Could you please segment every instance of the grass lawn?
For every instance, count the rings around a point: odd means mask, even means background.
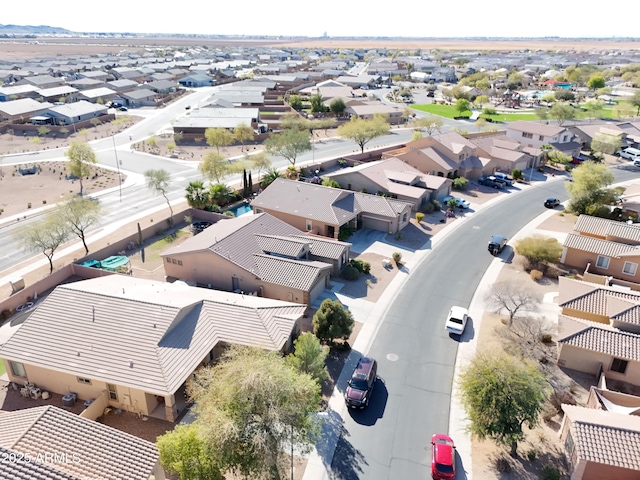
[[[455,117],[459,115],[459,113],[453,105],[427,104],[421,104],[417,105],[412,105],[411,108],[421,111],[453,119]],[[490,118],[495,122],[510,122],[520,120],[538,120],[534,112],[516,112],[514,113],[500,113],[496,115],[489,115],[481,114],[480,118]]]
[[[184,230],[179,230],[172,234],[171,234],[161,239],[146,247],[145,248],[145,257],[150,260],[156,259],[160,258],[160,253],[169,247],[177,238],[192,234]]]

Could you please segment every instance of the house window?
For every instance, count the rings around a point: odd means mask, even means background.
[[[625,373],[627,367],[628,361],[616,358],[614,358],[610,368],[611,371],[617,372],[623,374]]]
[[[171,263],[173,264],[177,264],[177,263],[176,259],[172,259]]]
[[[531,138],[529,139],[533,138],[533,135],[531,133],[523,132],[522,133],[522,137],[527,138]]]
[[[84,384],[91,385],[91,380],[86,378],[81,377],[77,377],[77,381],[80,383]]]
[[[111,400],[117,401],[118,400],[117,389],[116,391],[116,386],[112,384],[107,384],[106,383],[109,394],[110,401]]]
[[[26,378],[26,374],[23,363],[15,362],[11,361],[10,364],[11,370],[13,375],[17,377]]]
[[[259,208],[256,208],[255,211],[256,214],[262,213],[264,212],[263,209]]]
[[[165,257],[166,263],[171,263],[171,259],[167,257]]]
[[[407,221],[407,215],[406,211],[403,215],[402,220],[403,223]]]
[[[625,262],[623,268],[622,272],[628,275],[635,276],[637,269],[637,264],[635,263],[629,262]]]
[[[182,266],[183,264],[184,263],[180,260],[177,261],[177,262],[179,266]]]
[[[539,137],[539,141],[542,142],[544,141],[544,136],[540,135]]]
[[[312,229],[312,221],[307,219],[306,222],[306,229],[307,231],[311,231]]]
[[[599,255],[597,259],[596,266],[603,269],[608,269],[610,258],[608,257],[603,256]]]
[[[572,456],[574,451],[575,445],[570,431],[569,431],[565,440],[565,448],[567,452],[568,452],[570,457]]]

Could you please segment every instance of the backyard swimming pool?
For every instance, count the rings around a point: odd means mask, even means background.
[[[241,203],[241,204],[235,206],[229,209],[230,211],[234,213],[235,217],[238,217],[245,214],[250,213],[252,212],[252,208],[249,204],[245,203]]]

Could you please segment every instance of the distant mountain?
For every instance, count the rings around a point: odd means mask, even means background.
[[[42,25],[38,26],[11,25],[4,25],[0,24],[0,35],[36,35],[67,34],[72,34],[74,32],[61,28]]]

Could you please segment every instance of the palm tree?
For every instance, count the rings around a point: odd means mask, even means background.
[[[266,172],[262,179],[261,185],[264,189],[265,188],[275,181],[275,180],[279,178],[283,178],[283,176],[281,172],[275,168],[272,168]]]
[[[236,196],[235,192],[226,185],[224,184],[211,184],[209,190],[209,194],[210,200],[214,203],[219,206],[224,206],[230,203]]]
[[[208,204],[210,200],[209,193],[205,187],[203,181],[193,181],[189,183],[186,189],[186,194],[185,196],[190,206],[197,209],[202,209]]]

